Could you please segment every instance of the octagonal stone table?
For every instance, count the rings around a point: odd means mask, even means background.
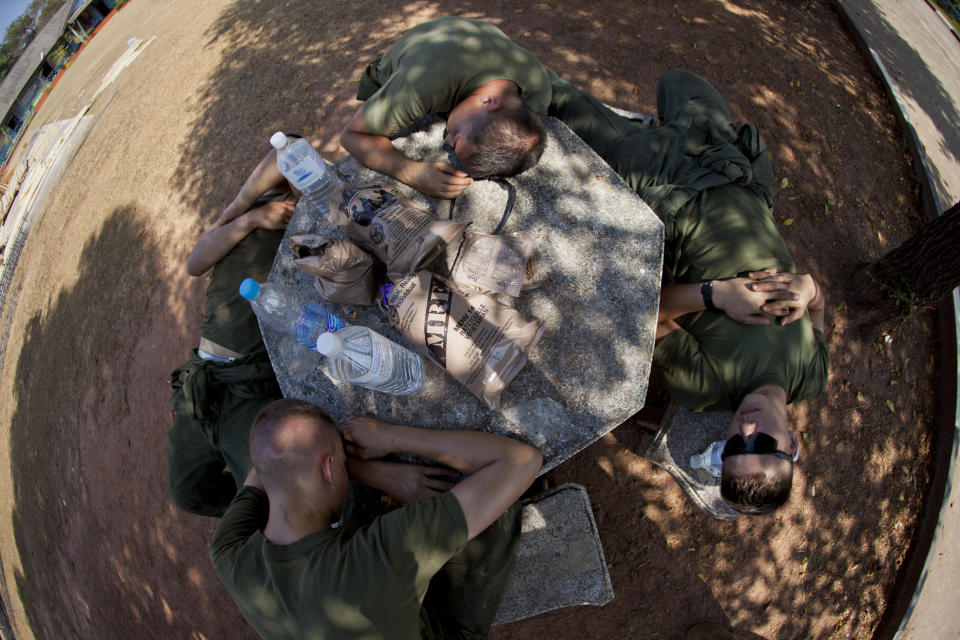
[[[520,373],[503,391],[500,411],[491,410],[439,367],[425,361],[425,385],[420,393],[409,396],[394,396],[331,380],[319,356],[265,331],[265,341],[284,396],[306,399],[327,409],[336,421],[353,414],[371,415],[385,421],[434,428],[470,428],[514,436],[538,446],[544,455],[543,473],[577,453],[636,413],[644,404],[654,344],[662,262],[663,229],[657,216],[594,152],[557,119],[544,118],[549,137],[545,153],[536,167],[508,181],[509,187],[493,181],[477,181],[453,202],[429,198],[348,158],[334,167],[339,179],[356,184],[377,180],[395,186],[422,208],[439,217],[473,222],[470,228],[491,234],[500,225],[503,233],[527,230],[535,241],[535,260],[541,283],[538,288],[522,292],[518,299],[500,295],[499,300],[545,322],[545,332]],[[409,156],[421,160],[446,159],[441,149],[443,122],[433,117],[420,121],[394,143]],[[323,302],[331,311],[351,324],[364,325],[409,348],[411,344],[388,324],[385,314],[377,307],[353,307]],[[313,233],[344,237],[326,218],[328,213],[300,200],[286,234]],[[285,240],[279,251],[269,280],[291,283],[312,299],[317,300],[311,279],[293,264],[293,255]],[[431,271],[448,276],[459,246],[452,246],[432,264]],[[511,214],[502,222],[509,200],[513,202]]]

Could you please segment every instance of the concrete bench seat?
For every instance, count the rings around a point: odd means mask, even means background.
[[[580,485],[566,483],[524,502],[522,513],[522,531],[514,568],[505,588],[494,624],[511,622],[567,606],[586,605],[602,606],[612,600],[613,592],[598,533],[586,490]]]
[[[691,455],[699,454],[714,441],[724,439],[732,416],[730,412],[695,413],[672,402],[665,412],[656,436],[642,456],[668,471],[681,487],[691,501],[707,514],[721,520],[731,521],[736,519],[737,513],[720,496],[720,481],[690,467]]]

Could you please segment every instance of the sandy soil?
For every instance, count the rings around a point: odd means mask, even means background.
[[[167,495],[163,439],[170,424],[167,378],[196,342],[204,283],[187,277],[182,261],[200,231],[226,204],[277,128],[304,132],[333,160],[344,156],[337,141],[361,69],[402,31],[423,19],[452,13],[490,19],[562,75],[613,105],[653,113],[655,80],[670,67],[685,67],[713,81],[739,118],[761,126],[782,180],[775,211],[799,268],[813,272],[830,294],[827,318],[833,377],[824,396],[790,408],[803,439],[804,456],[790,505],[771,516],[720,523],[697,513],[668,475],[639,457],[653,435],[630,421],[549,475],[554,482],[575,481],[588,486],[617,597],[607,607],[567,609],[496,629],[495,638],[680,638],[689,625],[705,620],[731,625],[745,638],[870,638],[884,611],[928,485],[932,425],[936,415],[937,333],[929,316],[906,323],[887,344],[855,331],[845,303],[848,273],[859,261],[879,256],[921,225],[918,189],[892,108],[829,2],[740,0],[618,1],[603,3],[448,0],[391,5],[375,2],[131,1],[95,36],[61,78],[30,128],[74,116],[132,37],[157,40],[90,105],[98,119],[26,246],[14,283],[15,309],[3,311],[10,335],[0,377],[0,466],[0,550],[18,638],[254,638],[213,573],[204,548],[215,522],[179,513]],[[654,387],[647,405],[662,406],[666,397]]]

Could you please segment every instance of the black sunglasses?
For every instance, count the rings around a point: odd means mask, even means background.
[[[778,449],[778,442],[774,437],[764,433],[756,433],[747,438],[739,434],[732,436],[727,440],[721,455],[721,460],[725,460],[727,457],[748,454],[764,454],[773,455],[779,458],[793,462],[793,456]]]

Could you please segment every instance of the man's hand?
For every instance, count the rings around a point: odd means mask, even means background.
[[[393,177],[428,195],[445,199],[451,199],[457,197],[472,183],[472,179],[464,172],[443,161],[427,162],[414,161],[395,148],[387,137],[371,133],[363,120],[363,110],[360,106],[342,131],[340,140],[343,147],[362,164],[374,170]]]
[[[405,164],[397,176],[399,180],[425,194],[444,199],[453,199],[460,195],[473,181],[469,175],[444,161],[426,162],[417,162],[411,161]]]
[[[422,465],[401,463],[384,463],[392,466],[392,480],[390,486],[383,488],[389,495],[403,504],[409,504],[449,490],[454,486],[459,474],[445,468]]]
[[[269,230],[282,230],[286,228],[294,212],[296,205],[296,201],[279,201],[277,202],[271,202],[250,211],[247,214],[257,227]]]
[[[389,475],[386,486],[378,487],[402,504],[408,504],[419,501],[449,490],[454,486],[459,474],[445,468],[414,464],[383,462]]]
[[[783,309],[785,304],[795,303],[796,294],[788,288],[766,284],[760,287],[760,282],[748,277],[713,281],[713,298],[715,306],[726,313],[729,317],[744,324],[753,325],[768,325],[772,321],[766,314],[776,314],[776,310]]]
[[[810,274],[782,273],[775,269],[768,269],[750,273],[747,287],[752,291],[768,297],[768,301],[760,307],[763,312],[778,316],[777,321],[779,325],[786,326],[799,319],[809,310],[812,314],[824,310],[825,300],[819,287]]]
[[[345,443],[345,449],[348,454],[361,460],[372,460],[380,458],[395,452],[390,439],[390,425],[374,418],[356,416],[352,416],[337,424]]]

